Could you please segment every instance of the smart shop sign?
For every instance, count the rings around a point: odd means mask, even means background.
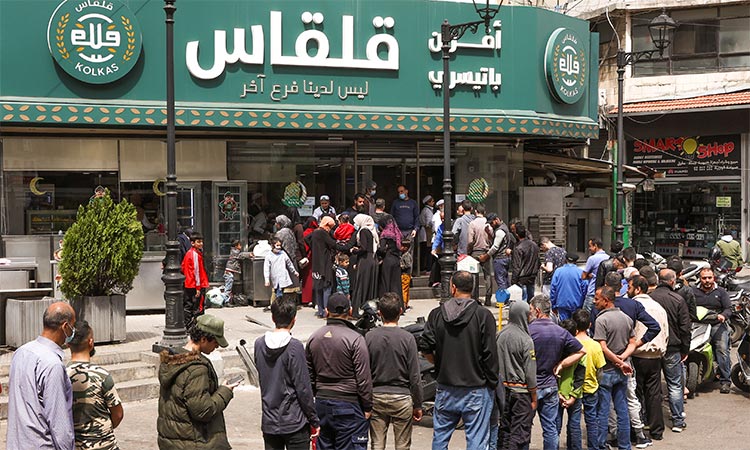
[[[113,82],[125,76],[135,65],[141,53],[142,39],[138,21],[128,7],[116,0],[96,0],[74,1],[66,0],[59,4],[49,20],[47,38],[49,51],[59,66],[67,73],[80,81],[92,84],[104,84]]]

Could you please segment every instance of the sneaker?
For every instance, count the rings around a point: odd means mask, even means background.
[[[677,433],[681,433],[686,427],[686,423],[681,423],[683,424],[676,424],[672,426],[671,431]]]
[[[720,392],[722,394],[728,394],[731,392],[730,385],[729,383],[724,383],[721,385]]]
[[[647,448],[647,447],[652,445],[653,444],[651,440],[651,439],[645,437],[639,436],[637,436],[636,439],[635,447],[641,449]]]
[[[440,282],[436,282],[434,283],[429,287],[434,288],[439,288],[441,284]]]

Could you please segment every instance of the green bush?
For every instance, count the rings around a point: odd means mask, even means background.
[[[79,206],[76,221],[65,234],[59,271],[62,281],[60,289],[68,299],[81,296],[106,296],[116,294],[125,294],[132,289],[132,283],[138,272],[143,250],[143,229],[137,218],[136,208],[126,200],[115,203],[107,190],[103,197],[93,198],[87,206]]]

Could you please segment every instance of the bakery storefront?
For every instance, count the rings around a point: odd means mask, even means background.
[[[175,22],[175,72],[179,225],[192,227],[207,236],[206,259],[215,278],[220,276],[231,240],[247,241],[257,212],[282,213],[285,187],[299,181],[307,192],[299,212],[309,216],[318,196],[328,194],[337,210],[346,209],[368,181],[377,182],[377,194],[390,204],[400,183],[407,185],[411,198],[442,197],[442,78],[439,27],[445,17],[456,23],[477,20],[471,3],[427,0],[377,1],[270,2],[258,0],[178,1]],[[20,1],[0,0],[0,216],[1,256],[15,255],[20,247],[33,248],[38,261],[49,257],[59,238],[75,218],[75,211],[100,185],[135,204],[146,235],[145,250],[159,253],[164,247],[166,140],[164,2],[139,0]],[[597,135],[597,39],[590,33],[587,22],[537,8],[504,5],[488,30],[466,35],[451,46],[451,105],[453,188],[459,200],[473,179],[484,178],[489,186],[487,209],[507,218],[521,216],[525,152],[578,147]]]

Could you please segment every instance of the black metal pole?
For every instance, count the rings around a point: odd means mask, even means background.
[[[456,257],[453,249],[452,216],[453,211],[452,198],[451,163],[450,108],[450,44],[452,40],[449,23],[446,18],[441,27],[443,74],[442,80],[443,102],[443,140],[444,162],[443,197],[444,202],[443,239],[443,251],[439,261],[441,265],[441,302],[450,299],[450,280],[456,269]]]
[[[623,166],[626,155],[625,142],[623,124],[623,94],[625,66],[627,65],[625,52],[619,50],[617,54],[618,93],[617,116],[617,170],[616,174],[617,180],[616,187],[615,218],[615,239],[623,242],[624,230],[623,210],[624,208],[624,175]]]
[[[174,60],[174,26],[175,0],[165,0],[164,9],[166,13],[166,97],[167,123],[167,175],[166,179],[167,199],[167,209],[166,213],[168,240],[166,247],[166,255],[162,279],[165,285],[165,327],[161,341],[153,346],[153,351],[158,352],[165,349],[171,349],[183,347],[187,340],[184,323],[183,302],[183,284],[185,278],[181,271],[179,244],[177,240],[176,177],[175,132]]]

